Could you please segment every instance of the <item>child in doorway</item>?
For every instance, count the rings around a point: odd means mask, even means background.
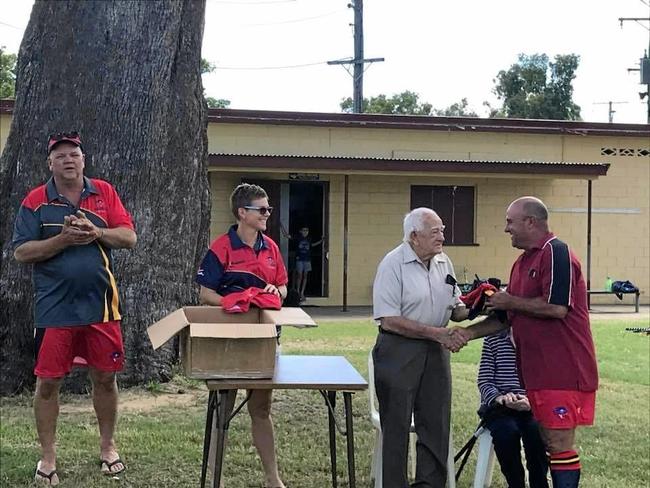
[[[313,243],[309,235],[310,229],[305,226],[300,228],[300,234],[296,237],[297,241],[295,266],[293,283],[295,288],[299,293],[301,302],[305,300],[305,292],[309,273],[312,269],[311,260],[311,249],[319,245],[323,242],[323,238]],[[289,239],[295,238],[289,234],[282,226],[283,235]]]

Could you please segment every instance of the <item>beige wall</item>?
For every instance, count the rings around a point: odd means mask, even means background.
[[[503,233],[505,208],[517,196],[528,194],[540,195],[550,207],[586,206],[587,185],[586,181],[554,180],[497,179],[438,176],[387,176],[351,175],[349,179],[349,234],[348,305],[366,305],[371,303],[371,288],[378,263],[386,253],[402,241],[402,218],[410,208],[410,185],[467,185],[476,187],[476,216],[475,233],[477,246],[446,246],[445,252],[451,257],[459,280],[471,280],[475,273],[482,277],[499,277],[507,282],[510,267],[519,252],[510,246],[509,236]],[[311,299],[309,303],[325,305],[340,305],[342,300],[344,177],[340,175],[322,175],[330,182],[329,297],[325,299]],[[227,195],[242,177],[237,173],[215,172],[211,174],[213,194],[213,223],[213,237],[222,233],[231,220],[227,203]],[[583,261],[586,256],[586,213],[551,213],[551,223],[554,231],[574,248]],[[286,179],[287,173],[251,173],[257,178]],[[553,195],[558,193],[571,193],[570,197]],[[636,280],[630,277],[631,281],[642,282],[640,274]],[[604,274],[602,280],[595,280],[596,285],[604,281]]]
[[[5,147],[8,136],[12,118],[10,114],[0,114],[0,155]]]
[[[553,162],[611,162],[608,175],[593,181],[592,262],[592,289],[602,289],[606,278],[631,280],[643,290],[642,301],[647,303],[650,289],[650,193],[650,157],[603,156],[601,147],[649,149],[648,141],[638,138],[492,133],[473,133],[378,129],[212,124],[209,128],[209,151],[221,153],[338,156],[368,156],[392,158],[428,158],[514,160],[533,160]],[[531,194],[542,198],[551,210],[550,222],[552,230],[572,247],[581,259],[586,274],[587,235],[587,181],[533,176],[526,177],[474,175],[410,175],[396,173],[392,175],[367,175],[349,172],[350,197],[349,240],[348,305],[370,304],[371,286],[377,264],[385,253],[400,242],[402,216],[409,210],[410,185],[470,185],[476,188],[475,234],[478,246],[447,246],[446,251],[452,258],[459,279],[472,278],[475,272],[482,277],[497,276],[507,281],[511,264],[519,252],[511,248],[508,236],[503,231],[505,207],[517,196]],[[330,181],[330,297],[311,301],[322,304],[342,304],[342,283],[343,175],[328,175],[314,168],[314,172]],[[594,302],[616,302],[614,297],[594,297]],[[286,173],[257,176],[285,179]]]

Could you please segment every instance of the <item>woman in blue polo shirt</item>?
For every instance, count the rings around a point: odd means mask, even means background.
[[[257,185],[243,184],[236,187],[230,198],[231,210],[237,222],[228,232],[213,241],[197,273],[196,280],[200,287],[200,301],[207,305],[221,305],[223,296],[253,287],[259,288],[285,299],[287,292],[287,272],[279,249],[275,242],[262,233],[266,230],[267,221],[272,211],[265,190]],[[265,475],[265,486],[269,488],[286,488],[279,476],[275,449],[273,425],[270,414],[272,399],[272,390],[253,390],[247,404],[252,423],[252,433],[253,441],[262,462]]]

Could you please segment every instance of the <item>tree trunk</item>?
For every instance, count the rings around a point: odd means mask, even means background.
[[[114,252],[114,262],[124,317],[122,324],[127,364],[119,379],[123,386],[169,379],[174,353],[170,345],[154,353],[145,331],[149,325],[177,307],[196,302],[195,269],[207,246],[210,212],[207,166],[207,120],[200,74],[200,61],[205,3],[200,0],[57,2],[36,0],[19,52],[16,97],[12,126],[0,163],[0,352],[1,394],[10,394],[33,384],[33,297],[30,266],[21,265],[12,258],[11,240],[16,212],[27,191],[50,178],[46,162],[47,134],[75,129],[81,132],[86,161],[85,175],[109,180],[116,188],[135,223],[139,241],[135,250]]]

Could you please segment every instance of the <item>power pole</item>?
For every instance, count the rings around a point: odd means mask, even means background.
[[[649,14],[647,18],[641,17],[630,17],[624,18],[622,17],[618,19],[622,29],[624,22],[632,21],[641,25],[649,31],[648,41],[648,49],[640,59],[639,68],[628,68],[628,72],[635,71],[640,71],[640,84],[646,85],[646,92],[639,92],[639,96],[642,101],[645,97],[647,100],[647,123],[650,124],[650,4],[642,0],[642,2],[648,6]],[[646,26],[641,22],[648,22],[648,26]]]
[[[624,104],[629,102],[621,101],[611,101],[607,102],[597,102],[593,103],[598,105],[603,104],[608,104],[609,109],[608,112],[608,119],[609,123],[613,123],[613,116],[616,112],[613,108],[614,103],[615,104]]]
[[[350,4],[354,10],[354,58],[355,60],[353,74],[353,109],[355,113],[363,113],[363,62],[357,62],[357,60],[364,60],[363,21],[363,0],[352,0],[354,1]]]
[[[340,60],[328,61],[327,65],[353,65],[353,113],[363,113],[363,82],[364,64],[384,61],[384,58],[374,58],[364,59],[363,19],[363,0],[353,0],[347,6],[354,9],[354,58]]]

